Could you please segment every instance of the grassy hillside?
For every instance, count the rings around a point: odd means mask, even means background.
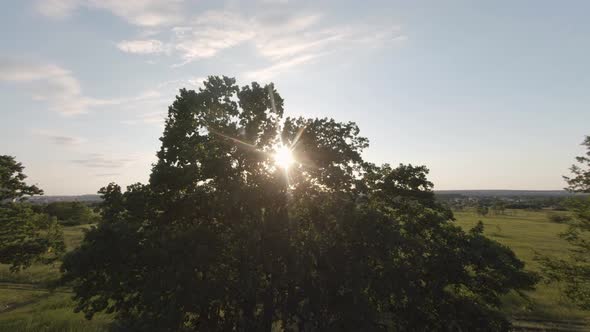
[[[14,274],[10,273],[7,266],[0,265],[0,332],[5,331],[17,332],[22,331],[106,331],[110,318],[105,315],[96,316],[92,321],[87,321],[82,314],[73,313],[74,304],[71,299],[70,289],[50,289],[49,285],[60,277],[58,266],[35,266],[25,271]],[[538,271],[539,267],[533,258],[538,254],[550,254],[562,256],[567,255],[567,243],[561,239],[557,235],[566,229],[566,225],[553,223],[547,220],[547,211],[532,212],[521,210],[508,210],[505,215],[478,216],[472,211],[459,212],[455,214],[458,224],[466,229],[470,229],[480,220],[484,222],[486,235],[512,248],[520,258],[526,262],[529,269]],[[560,297],[560,285],[540,283],[536,290],[528,293],[528,300],[516,294],[510,294],[504,298],[505,311],[514,317],[520,318],[519,325],[526,325],[541,330],[548,330],[562,327],[561,331],[581,331],[586,329],[581,323],[590,313],[578,310],[569,304],[567,299]],[[83,236],[83,229],[88,226],[65,227],[65,237],[69,250],[79,244]]]

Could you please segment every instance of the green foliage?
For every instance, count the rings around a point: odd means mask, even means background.
[[[495,215],[496,214],[504,214],[505,212],[506,206],[505,208],[505,203],[498,199],[494,201],[491,208]]]
[[[481,204],[479,204],[476,211],[477,211],[477,214],[485,217],[489,212],[489,210],[488,206]]]
[[[365,163],[360,154],[369,144],[355,124],[325,119],[283,118],[283,101],[271,85],[238,87],[231,78],[210,77],[199,91],[182,90],[169,110],[160,151],[148,185],[134,184],[124,191],[115,183],[101,189],[103,221],[89,231],[79,249],[67,255],[63,265],[64,279],[72,284],[78,309],[90,317],[99,312],[114,313],[123,331],[233,330],[268,331],[279,326],[285,331],[432,330],[509,330],[510,324],[500,311],[500,296],[512,290],[531,289],[537,277],[523,270],[524,265],[508,248],[483,236],[482,225],[467,233],[453,223],[452,212],[436,201],[424,166],[401,165],[396,168]],[[273,154],[279,144],[290,146],[297,162],[287,170],[274,165]]]
[[[43,194],[41,190],[35,186],[29,186],[23,181],[26,177],[22,172],[24,167],[15,161],[14,157],[6,156],[0,156],[0,263],[11,265],[11,271],[16,271],[28,267],[34,262],[50,263],[59,258],[64,249],[63,238],[56,219],[43,214],[35,213],[27,204],[17,202],[25,195]]]
[[[573,218],[569,215],[561,213],[551,212],[552,213],[548,213],[548,219],[553,222],[558,223],[567,223],[571,221],[572,219]]]
[[[43,191],[34,185],[29,186],[23,181],[27,178],[22,172],[24,168],[21,163],[17,162],[14,157],[5,155],[0,155],[0,203],[7,200],[16,200],[22,198],[23,196],[42,195]]]
[[[100,216],[97,214],[89,207],[85,204],[80,202],[52,202],[41,208],[40,211],[54,217],[56,217],[61,224],[69,226],[95,223],[99,221]]]
[[[565,283],[564,293],[572,302],[577,304],[582,309],[590,310],[590,197],[570,200],[570,208],[575,217],[569,224],[568,230],[560,235],[564,239],[569,242],[572,247],[569,259],[558,258],[551,256],[545,256],[540,258],[544,268],[545,276],[550,280],[560,281]]]
[[[564,178],[568,184],[568,190],[575,192],[590,193],[590,136],[586,136],[584,140],[581,145],[584,146],[587,150],[584,156],[580,156],[576,157],[576,160],[579,165],[575,164],[571,166],[570,170],[573,176],[571,177],[564,176]]]
[[[555,280],[564,282],[566,286],[564,292],[566,296],[583,309],[590,309],[590,196],[570,198],[568,206],[573,213],[575,217],[570,223],[569,229],[561,235],[573,248],[570,253],[570,259],[566,260],[550,256],[545,256],[540,258],[543,264],[546,277],[550,280]],[[587,136],[582,144],[587,148],[586,155],[575,158],[583,166],[573,165],[570,169],[574,177],[564,177],[569,186],[569,190],[573,192],[590,193],[590,136]]]
[[[11,269],[15,271],[29,266],[34,262],[39,262],[50,263],[59,258],[64,249],[63,238],[61,231],[55,219],[46,215],[34,213],[30,207],[22,204],[7,204],[0,207],[0,264],[11,264]]]

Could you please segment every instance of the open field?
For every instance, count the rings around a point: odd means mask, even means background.
[[[99,315],[91,321],[86,320],[82,313],[73,313],[74,303],[71,299],[72,292],[68,289],[50,287],[59,277],[59,265],[51,266],[35,265],[28,269],[17,273],[10,273],[8,267],[0,264],[0,332],[18,332],[25,331],[30,332],[39,331],[54,332],[79,331],[90,332],[107,331],[107,326],[110,320],[106,315]],[[66,244],[69,249],[75,248],[83,238],[83,229],[89,226],[75,226],[63,228]]]
[[[82,331],[86,332],[105,331],[110,320],[107,315],[100,315],[88,322],[81,313],[73,313],[74,304],[69,289],[52,289],[48,286],[60,277],[58,266],[34,266],[27,270],[14,274],[10,273],[7,266],[0,265],[0,331]],[[485,217],[478,216],[472,211],[455,212],[457,223],[466,229],[473,227],[479,219],[484,222],[486,235],[512,248],[520,258],[526,262],[529,269],[537,271],[539,267],[534,259],[536,254],[549,254],[562,256],[567,254],[567,244],[556,235],[566,229],[566,225],[549,222],[545,211],[508,210],[505,215],[489,215]],[[590,312],[578,310],[569,304],[567,299],[560,297],[559,285],[540,283],[536,290],[528,293],[528,300],[514,294],[510,294],[504,298],[505,310],[518,320],[516,325],[524,328],[528,331],[583,331],[588,330],[585,319],[590,316]],[[78,245],[82,239],[84,226],[65,227],[65,237],[69,250]]]
[[[526,263],[526,268],[535,271],[539,271],[539,265],[535,260],[536,255],[552,255],[563,257],[567,256],[568,245],[566,241],[558,237],[558,234],[566,230],[568,225],[550,222],[547,217],[548,211],[507,210],[504,215],[489,215],[485,217],[479,216],[473,211],[465,211],[455,212],[455,216],[459,225],[465,229],[470,229],[480,220],[484,223],[486,235],[491,238],[512,248],[518,257]],[[536,326],[544,326],[540,321],[548,321],[569,322],[573,324],[572,329],[578,328],[587,329],[577,326],[590,317],[590,312],[578,310],[569,303],[567,299],[560,296],[560,285],[555,283],[549,284],[542,282],[537,285],[536,291],[527,292],[528,300],[523,298],[516,294],[510,294],[504,298],[505,311],[513,316],[529,322],[536,322]],[[548,323],[544,325],[552,326]]]

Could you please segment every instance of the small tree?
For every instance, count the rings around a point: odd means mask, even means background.
[[[496,215],[499,214],[504,214],[505,210],[505,203],[498,199],[494,201],[494,202],[492,205],[492,210]]]
[[[567,223],[571,221],[572,219],[573,218],[569,215],[560,213],[552,212],[547,214],[548,219],[552,222],[557,223]]]
[[[483,204],[479,204],[476,210],[477,214],[484,217],[489,213],[489,207]]]
[[[11,156],[0,156],[0,263],[11,265],[11,270],[15,271],[29,266],[34,262],[50,263],[59,258],[64,249],[63,236],[55,218],[51,218],[47,215],[35,213],[28,205],[22,202],[25,195],[43,194],[42,190],[33,185],[27,185],[24,181],[26,177],[23,172],[24,167]]]
[[[581,308],[590,310],[590,196],[583,196],[570,199],[567,204],[574,216],[573,220],[569,221],[569,227],[567,231],[560,235],[571,245],[570,256],[568,260],[560,259],[553,257],[541,257],[546,277],[553,281],[562,281],[565,285],[565,295]],[[590,193],[590,136],[587,136],[582,144],[587,150],[586,155],[577,157],[578,164],[574,164],[570,169],[572,173],[572,177],[563,176],[568,184],[567,190],[576,193]]]

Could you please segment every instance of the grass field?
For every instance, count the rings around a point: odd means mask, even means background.
[[[8,267],[0,264],[0,332],[35,332],[39,331],[54,332],[69,332],[80,331],[89,332],[106,331],[110,320],[108,316],[102,315],[97,316],[91,321],[86,320],[82,313],[73,313],[74,303],[71,299],[72,294],[69,289],[58,288],[56,289],[49,286],[59,278],[59,265],[49,266],[35,265],[28,269],[17,273],[10,273]],[[83,237],[83,229],[89,226],[73,226],[64,228],[64,236],[68,250],[78,246]]]
[[[67,289],[51,289],[47,286],[59,278],[59,266],[34,266],[27,270],[15,274],[10,273],[7,266],[0,265],[0,331],[20,332],[47,331],[82,331],[87,332],[106,331],[111,318],[105,315],[98,315],[91,321],[87,321],[82,314],[73,312],[74,303],[71,299],[71,292]],[[534,259],[537,254],[549,254],[566,257],[568,244],[557,236],[566,229],[566,225],[553,223],[547,220],[547,212],[539,211],[509,210],[503,215],[478,216],[472,211],[455,212],[458,225],[468,230],[480,220],[484,223],[486,235],[512,248],[520,258],[526,262],[528,270],[538,270],[539,266]],[[517,325],[526,327],[536,331],[580,331],[589,330],[586,319],[590,317],[590,313],[578,310],[568,303],[567,299],[560,296],[560,285],[540,283],[535,291],[527,292],[528,300],[514,294],[510,294],[504,297],[504,310],[511,316],[519,319]],[[86,226],[65,227],[65,237],[68,248],[73,248],[79,244],[83,236],[83,230]]]
[[[457,224],[467,230],[475,226],[478,220],[483,221],[485,228],[485,234],[489,237],[512,248],[518,257],[526,263],[526,270],[539,271],[539,265],[534,258],[539,255],[553,255],[559,257],[567,257],[568,244],[557,235],[566,230],[568,225],[550,222],[547,217],[548,211],[507,210],[504,215],[489,215],[485,217],[476,215],[473,211],[455,212]],[[570,322],[576,326],[590,323],[584,320],[590,318],[590,312],[578,310],[570,304],[568,300],[561,295],[561,285],[554,283],[548,284],[541,281],[533,292],[525,292],[529,299],[525,299],[515,294],[510,294],[504,297],[504,310],[513,317],[531,321],[542,321],[551,326],[550,321],[557,321],[563,323]]]

